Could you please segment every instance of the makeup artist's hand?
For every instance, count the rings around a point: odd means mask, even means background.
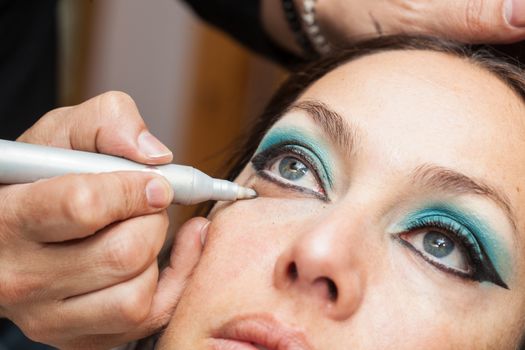
[[[521,0],[368,0],[322,0],[315,3],[316,16],[322,31],[331,43],[349,43],[383,34],[430,34],[469,43],[507,43],[525,40],[525,1]],[[281,0],[263,0],[263,21],[266,29],[276,42],[296,52],[300,50],[294,41],[293,36],[289,30],[282,9]],[[303,0],[294,0],[297,6],[302,7]]]
[[[0,317],[7,317],[19,326],[31,339],[65,349],[104,349],[149,335],[167,323],[187,277],[199,259],[201,251],[200,235],[206,230],[207,220],[202,218],[193,219],[181,228],[170,266],[159,275],[156,258],[165,240],[168,221],[165,209],[172,200],[172,190],[163,177],[149,173],[122,172],[105,174],[69,175],[28,184],[0,186]],[[172,153],[148,132],[133,100],[123,93],[111,92],[96,97],[80,105],[51,111],[20,137],[19,141],[118,155],[140,162],[154,164],[170,162]]]

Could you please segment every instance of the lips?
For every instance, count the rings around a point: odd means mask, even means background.
[[[212,345],[212,349],[217,350],[313,350],[308,344],[304,334],[285,326],[274,319],[271,315],[262,314],[256,315],[248,315],[235,318],[228,322],[213,333]]]

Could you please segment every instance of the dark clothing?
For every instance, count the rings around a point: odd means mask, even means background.
[[[193,9],[195,13],[208,23],[225,32],[237,40],[249,49],[285,66],[291,66],[301,62],[300,58],[293,55],[281,48],[273,42],[263,28],[262,22],[260,14],[261,0],[195,0],[183,0]]]
[[[20,1],[0,0],[0,76],[0,139],[14,139],[33,124],[38,118],[57,106],[57,62],[56,0]]]
[[[6,319],[0,319],[0,350],[51,350],[56,349],[46,345],[30,341],[19,329]]]

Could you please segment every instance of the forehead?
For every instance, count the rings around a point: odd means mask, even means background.
[[[358,133],[361,152],[381,168],[390,167],[401,170],[415,167],[422,163],[431,163],[452,168],[474,177],[488,180],[504,190],[519,214],[525,212],[523,192],[525,188],[525,147],[524,106],[517,94],[491,73],[466,60],[440,53],[415,51],[394,51],[370,55],[345,64],[329,73],[314,84],[301,96],[300,100],[320,100],[343,117]],[[293,116],[283,118],[282,122],[293,122]]]
[[[467,60],[442,53],[427,51],[407,50],[384,52],[363,57],[345,64],[329,73],[310,87],[302,97],[307,98],[322,97],[324,102],[334,107],[349,109],[345,115],[361,123],[381,121],[386,123],[426,125],[430,124],[434,128],[441,126],[445,128],[454,127],[471,129],[473,125],[479,126],[471,132],[494,135],[498,131],[506,134],[511,130],[515,130],[512,134],[521,140],[524,128],[523,103],[513,91],[491,73]]]

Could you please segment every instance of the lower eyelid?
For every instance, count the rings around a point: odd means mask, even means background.
[[[326,197],[327,181],[323,179],[326,177],[324,166],[318,166],[319,162],[312,159],[312,156],[309,155],[304,151],[299,150],[303,146],[285,145],[267,149],[260,152],[253,157],[251,161],[254,170],[259,171],[268,170],[277,162],[288,156],[296,158],[306,165],[316,179],[316,181],[321,189],[322,195]],[[280,183],[288,183],[276,179],[274,180]],[[298,186],[293,186],[296,188],[302,188]],[[321,175],[322,172],[325,176]]]
[[[330,201],[329,200],[324,193],[320,193],[310,189],[299,186],[297,186],[292,183],[285,182],[278,179],[271,174],[267,174],[267,170],[259,170],[261,171],[256,171],[255,175],[260,179],[268,183],[278,186],[280,190],[285,190],[290,193],[296,195],[300,193],[304,198],[304,195],[327,202]]]
[[[306,164],[315,174],[316,177],[324,191],[326,191],[326,188],[332,187],[331,181],[325,166],[319,156],[305,146],[293,144],[283,144],[274,146],[259,152],[252,159],[252,163],[255,167],[256,170],[262,170],[262,167],[274,162],[281,157],[290,156],[296,157]],[[261,157],[266,159],[261,160],[259,158]],[[264,156],[269,154],[269,157]]]
[[[433,269],[442,273],[446,273],[455,278],[460,278],[462,282],[469,281],[476,281],[470,273],[465,273],[461,271],[448,267],[447,266],[431,260],[432,259],[428,258],[408,242],[402,239],[400,235],[396,235],[392,238],[398,242],[398,243],[412,254],[415,254],[415,257]]]

